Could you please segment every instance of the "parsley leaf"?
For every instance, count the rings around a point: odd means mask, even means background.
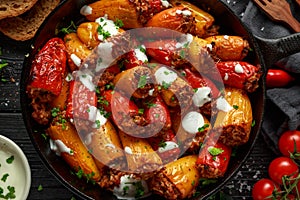
[[[207,128],[209,127],[209,124],[204,124],[203,126],[198,128],[198,132],[202,132]]]
[[[224,152],[224,150],[219,148],[214,147],[210,146],[212,147],[208,147],[208,152],[213,156],[217,156],[222,153]]]
[[[42,191],[43,190],[43,186],[40,184],[37,189],[38,191]]]
[[[140,88],[144,88],[147,83],[147,76],[146,75],[142,75],[139,80],[138,85],[137,87]]]
[[[14,156],[13,155],[8,158],[6,160],[7,163],[10,164],[14,161]]]
[[[114,21],[115,26],[119,27],[120,28],[124,26],[124,24],[122,20],[118,19],[116,19],[115,23]]]
[[[9,175],[8,173],[7,173],[3,175],[1,179],[1,181],[6,182],[7,179]]]

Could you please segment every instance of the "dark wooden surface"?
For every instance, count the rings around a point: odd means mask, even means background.
[[[30,42],[15,42],[0,34],[0,47],[1,49],[0,62],[7,62],[8,66],[4,67],[0,72],[0,78],[8,81],[0,81],[0,134],[8,137],[15,141],[22,149],[28,158],[32,174],[32,181],[31,188],[28,199],[32,200],[51,199],[80,199],[61,184],[47,169],[41,161],[32,144],[27,133],[22,119],[19,95],[19,85],[23,60],[30,48]],[[267,167],[269,163],[275,156],[266,145],[262,137],[260,135],[252,152],[245,163],[231,180],[220,190],[234,199],[251,199],[251,188],[255,182],[259,179],[267,176]],[[43,188],[40,192],[38,188],[40,184]]]

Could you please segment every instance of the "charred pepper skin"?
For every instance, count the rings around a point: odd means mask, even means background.
[[[66,48],[62,39],[58,38],[52,38],[47,42],[39,52],[34,60],[32,64],[31,73],[30,78],[31,76],[31,81],[28,87],[34,89],[44,90],[57,96],[60,94],[62,87],[64,75],[66,71],[66,60],[67,62]]]

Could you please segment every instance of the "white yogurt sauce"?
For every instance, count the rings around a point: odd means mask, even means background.
[[[88,117],[89,121],[94,122],[95,122],[97,113],[97,108],[94,106],[89,106],[88,111]]]
[[[80,67],[81,63],[81,59],[76,55],[75,54],[71,54],[71,56],[70,57],[74,64],[78,67]]]
[[[238,73],[243,73],[244,71],[241,65],[239,63],[235,65],[235,72]]]
[[[213,48],[212,44],[207,44],[206,46],[210,52],[211,50],[212,52]]]
[[[81,71],[77,71],[76,74],[79,78],[80,82],[87,88],[91,91],[95,91],[96,86],[94,85],[93,81],[93,77],[89,74],[86,72]]]
[[[23,199],[25,194],[23,193],[25,193],[24,188],[25,190],[27,178],[25,174],[25,170],[23,169],[24,165],[21,159],[18,155],[13,153],[9,151],[2,151],[1,146],[0,144],[0,165],[1,163],[0,172],[0,177],[1,179],[4,174],[8,174],[8,177],[7,177],[5,182],[0,180],[0,185],[3,190],[3,194],[7,194],[8,192],[7,186],[11,186],[15,188],[15,193],[16,199]],[[6,159],[11,158],[9,157],[14,156],[14,160],[10,164],[6,162]]]
[[[96,72],[98,72],[103,69],[105,69],[110,66],[110,65],[114,60],[114,59],[112,55],[112,51],[113,43],[109,42],[101,42],[98,46],[98,50],[99,58],[96,67]]]
[[[156,71],[154,75],[155,75],[156,81],[159,83],[157,84],[163,85],[163,83],[171,84],[176,80],[178,76],[175,72],[171,70],[166,67],[162,66],[164,67],[161,67]]]
[[[57,156],[61,156],[61,153],[66,153],[70,155],[73,155],[74,153],[71,149],[64,144],[61,140],[54,140],[50,139],[50,149],[55,152]]]
[[[229,77],[227,72],[226,74],[225,72],[224,79],[226,81],[227,81]]]
[[[184,116],[182,120],[182,126],[185,131],[192,134],[196,134],[198,132],[198,128],[203,127],[204,125],[204,119],[202,115],[198,112],[194,111],[191,111]]]
[[[158,151],[161,153],[174,149],[179,147],[178,144],[172,141],[166,141],[165,144],[166,144],[165,147],[160,147],[159,146]]]
[[[170,3],[166,0],[161,0],[162,5],[165,7],[169,7],[170,5]]]
[[[210,95],[211,91],[211,88],[207,87],[200,87],[202,88],[197,88],[197,90],[194,94],[192,98],[193,102],[195,106],[200,107],[202,106],[206,103],[211,101]]]
[[[99,128],[104,125],[107,121],[107,118],[103,115],[101,113],[99,109],[97,109],[96,114],[95,121],[93,122],[95,122],[92,127],[95,128]]]
[[[68,83],[69,82],[73,80],[74,80],[74,79],[71,73],[68,73],[65,79]]]
[[[136,48],[135,50],[134,48],[135,57],[139,60],[143,62],[148,62],[148,59],[146,54],[142,51],[141,50],[140,48]],[[146,48],[142,46],[141,48],[145,48],[144,49]]]
[[[87,134],[84,141],[85,145],[90,145],[92,142],[92,138],[95,133],[91,132],[92,133]]]
[[[229,112],[232,108],[232,107],[227,101],[224,97],[223,98],[222,96],[218,98],[216,102],[217,106],[216,104],[217,109],[221,110],[225,112]]]
[[[130,147],[126,146],[124,149],[125,152],[129,154],[133,154],[132,149]]]
[[[85,16],[88,15],[92,14],[92,7],[88,6],[89,5],[84,5],[80,10],[80,14]]]
[[[106,14],[104,17],[100,17],[95,20],[95,22],[99,24],[103,29],[104,32],[108,32],[110,35],[110,37],[113,36],[117,35],[119,32],[119,27],[115,25],[114,21],[108,19]],[[104,41],[106,39],[103,35],[99,34],[98,37],[98,38],[100,41]]]
[[[189,46],[193,40],[193,35],[192,35],[188,33],[186,34],[185,34],[180,38],[180,42],[176,43],[175,47],[178,49],[178,48],[182,48],[182,47],[186,48],[189,47]]]
[[[181,14],[185,16],[190,16],[192,14],[190,10],[176,10],[176,14],[180,14],[179,15]]]
[[[119,186],[114,188],[113,190],[113,194],[119,199],[133,200],[137,199],[135,198],[137,191],[137,189],[140,190],[143,190],[144,194],[142,197],[138,197],[141,198],[143,198],[148,196],[152,194],[150,193],[147,182],[144,180],[137,180],[132,177],[132,175],[125,175],[121,177]],[[137,188],[137,185],[140,186]],[[139,183],[141,184],[137,184],[138,182]]]

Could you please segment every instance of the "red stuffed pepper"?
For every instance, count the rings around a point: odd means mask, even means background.
[[[261,70],[258,67],[251,64],[247,62],[239,61],[227,61],[225,62],[217,62],[216,65],[219,71],[225,85],[226,85],[240,89],[243,89],[249,92],[253,92],[258,88],[259,84],[258,82],[262,74]]]
[[[171,128],[171,119],[169,111],[166,105],[160,95],[158,95],[155,97],[145,101],[145,107],[146,107],[144,112],[146,120],[149,121],[150,125],[150,126],[153,130],[154,131],[159,131],[162,129],[166,130]],[[159,130],[156,129],[159,128]]]
[[[62,87],[64,75],[66,71],[66,63],[67,57],[66,52],[66,48],[63,41],[59,38],[52,38],[47,42],[39,52],[33,61],[31,71],[30,78],[31,76],[31,81],[28,86],[28,89],[32,89],[43,90],[53,94],[57,96],[60,94]]]
[[[86,120],[90,119],[93,112],[93,108],[95,112],[97,105],[97,98],[96,93],[95,91],[91,91],[80,82],[78,81],[71,81],[70,84],[68,97],[67,101],[66,116],[69,118],[78,118]]]
[[[164,164],[168,163],[175,160],[179,157],[180,153],[181,152],[177,141],[174,133],[170,128],[169,130],[163,131],[159,134],[159,136],[149,138],[149,142],[153,148],[161,158]]]
[[[117,91],[107,90],[105,90],[100,97],[99,101],[101,106],[102,106],[105,111],[112,114],[111,116],[113,121],[117,125],[119,129],[130,135],[135,136],[140,136],[145,134],[149,131],[148,129],[143,127],[144,126],[148,124],[147,120],[143,117],[143,113],[140,112],[140,110],[133,100],[131,100],[121,93]]]
[[[204,143],[201,149],[200,149],[198,158],[196,163],[201,175],[201,177],[206,178],[217,178],[222,177],[225,173],[227,169],[230,160],[231,152],[231,148],[219,142],[209,142],[211,141]]]

